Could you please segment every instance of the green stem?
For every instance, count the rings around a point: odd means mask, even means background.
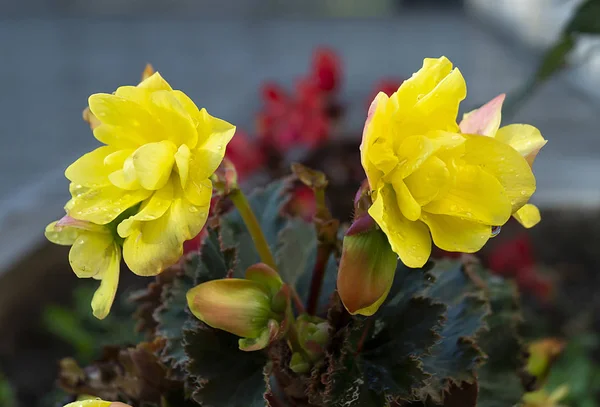
[[[276,270],[276,266],[275,261],[260,225],[244,193],[239,189],[234,189],[229,195],[231,200],[238,210],[253,240],[254,244],[262,262]]]

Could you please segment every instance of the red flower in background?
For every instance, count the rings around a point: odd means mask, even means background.
[[[313,55],[312,68],[312,77],[315,79],[317,87],[324,92],[332,92],[338,89],[341,82],[342,72],[341,62],[335,52],[327,48],[318,48]]]
[[[236,134],[227,146],[226,156],[234,165],[237,171],[239,180],[241,181],[265,165],[266,161],[266,156],[260,145],[256,141],[255,139],[249,137],[245,132],[236,129]]]
[[[521,291],[531,293],[541,300],[548,300],[552,292],[552,286],[550,282],[538,274],[536,270],[536,264],[531,241],[528,235],[523,234],[497,246],[487,258],[488,265],[492,271],[505,277],[515,279]]]
[[[311,188],[305,185],[298,185],[293,191],[290,201],[286,204],[286,211],[291,215],[300,217],[309,222],[313,220],[316,212],[316,204],[314,192]]]

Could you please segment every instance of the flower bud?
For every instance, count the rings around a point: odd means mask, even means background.
[[[564,341],[554,338],[545,338],[531,343],[528,348],[529,356],[526,367],[527,372],[539,380],[544,380],[547,375],[548,374],[553,363],[561,354],[565,346]]]
[[[325,351],[325,347],[329,340],[329,335],[330,327],[327,321],[321,318],[304,314],[298,317],[295,327],[297,332],[299,344],[303,352],[293,352],[290,364],[290,369],[297,373],[307,373],[313,365],[322,358]]]
[[[392,285],[397,263],[397,256],[393,251],[385,234],[377,228],[372,218],[366,213],[356,219],[347,232],[344,240],[337,281],[337,288],[341,299],[348,312],[353,315],[358,314],[368,316],[373,315],[384,301]]]
[[[283,283],[278,274],[270,267],[263,263],[259,263],[247,269],[246,274],[246,279],[238,279],[234,278],[208,281],[193,288],[187,294],[187,300],[191,311],[199,319],[214,328],[220,329],[241,337],[239,344],[240,350],[249,351],[263,349],[275,340],[279,339],[287,332],[288,326],[287,316],[289,312],[291,299],[289,287]]]

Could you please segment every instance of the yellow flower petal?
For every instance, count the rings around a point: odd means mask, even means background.
[[[399,208],[402,213],[408,220],[413,221],[418,220],[421,215],[421,207],[412,195],[408,188],[402,179],[397,178],[392,181],[392,186],[396,194],[397,202]]]
[[[115,95],[129,100],[138,104],[146,109],[149,109],[150,102],[152,90],[142,88],[135,86],[121,86],[115,91]]]
[[[501,183],[492,175],[478,167],[471,165],[465,165],[457,168],[453,185],[445,194],[423,207],[424,211],[437,214],[456,216],[490,225],[502,225],[511,217],[511,204]]]
[[[94,294],[91,304],[94,316],[99,319],[104,319],[109,313],[113,303],[118,287],[121,256],[121,252],[117,243],[113,243],[111,249],[106,251],[106,268],[102,274],[100,286]]]
[[[459,125],[461,133],[468,134],[475,134],[494,137],[500,126],[501,120],[501,111],[503,103],[505,99],[505,94],[501,94],[481,107],[464,115],[463,119]]]
[[[109,174],[108,178],[113,185],[122,189],[129,190],[136,190],[142,187],[141,186],[137,178],[130,178],[124,170],[119,170]]]
[[[401,260],[406,266],[414,268],[422,267],[427,261],[431,253],[431,238],[426,225],[420,221],[409,221],[401,212],[398,207],[395,192],[389,187],[385,187],[376,192],[376,197],[368,212],[387,236],[393,251],[399,256]]]
[[[198,148],[193,150],[190,162],[189,175],[192,179],[202,179],[210,177],[216,170],[221,163],[224,157],[227,145],[234,136],[236,127],[225,121],[213,117],[208,114],[204,108],[201,111],[202,121],[198,124],[199,132],[199,141]]]
[[[520,224],[526,228],[531,228],[538,224],[541,220],[540,210],[533,204],[526,204],[513,214],[513,216]]]
[[[152,109],[158,119],[161,123],[166,132],[166,137],[178,147],[182,144],[186,144],[191,148],[195,147],[198,141],[198,135],[195,124],[187,112],[172,92],[166,91],[156,91],[151,94],[151,100],[153,105]]]
[[[470,136],[465,143],[465,151],[464,160],[471,164],[479,166],[489,173],[493,175],[503,186],[512,206],[513,213],[523,206],[529,199],[535,191],[536,187],[536,180],[527,161],[514,149],[510,146],[494,138],[479,136]],[[493,225],[500,225],[500,223],[489,223]]]
[[[93,132],[95,138],[102,143],[120,149],[134,149],[146,142],[143,136],[138,129],[127,128],[106,124],[102,124],[94,129]]]
[[[109,223],[124,211],[129,208],[137,204],[150,196],[153,192],[142,189],[131,191],[123,190],[113,185],[109,185],[98,188],[92,188],[84,189],[70,200],[65,206],[65,210],[73,217],[101,225]]]
[[[65,170],[65,177],[76,184],[95,186],[107,185],[109,183],[108,174],[118,168],[118,166],[105,166],[104,161],[107,156],[115,152],[115,148],[108,146],[104,146],[96,149],[89,153],[85,154],[72,164]]]
[[[89,399],[91,400],[86,400],[76,401],[68,404],[63,407],[108,407],[113,403],[109,401],[105,401],[98,399]]]
[[[393,173],[394,177],[398,176],[404,179],[420,167],[423,163],[428,158],[435,152],[434,144],[427,138],[423,136],[409,136],[404,139],[396,152],[398,166]]]
[[[422,206],[430,202],[440,194],[447,190],[449,186],[450,177],[450,173],[445,163],[438,157],[432,156],[425,161],[418,169],[404,180],[414,199]]]
[[[174,155],[176,167],[178,171],[181,184],[182,188],[185,188],[187,183],[189,171],[189,166],[191,155],[190,150],[186,144],[182,144]]]
[[[161,76],[159,72],[154,72],[154,73],[142,81],[138,86],[140,88],[149,89],[147,90],[156,91],[163,90],[167,91],[171,91],[172,89],[168,82]]]
[[[533,163],[538,153],[547,142],[543,137],[538,129],[530,125],[524,124],[512,124],[501,128],[497,131],[495,138],[500,141],[509,145],[521,154],[531,166]]]
[[[447,215],[439,215],[423,212],[421,219],[426,223],[430,230],[433,241],[436,246],[446,251],[453,252],[474,253],[481,249],[489,239],[491,235],[491,226]]]
[[[151,190],[156,190],[161,188],[166,184],[169,179],[173,165],[175,160],[174,155],[178,148],[170,141],[166,141],[146,144],[137,149],[132,156],[136,176],[143,188]]]
[[[46,227],[45,232],[45,237],[53,243],[61,245],[68,246],[72,245],[76,240],[80,230],[73,228],[66,227],[62,228],[60,227],[56,227],[57,221],[51,223]]]
[[[143,139],[150,142],[154,141],[158,141],[164,137],[161,127],[157,120],[153,117],[151,113],[141,105],[133,101],[119,96],[107,94],[93,94],[88,100],[91,112],[103,123],[117,126],[143,137]]]
[[[194,102],[183,92],[175,89],[172,93],[173,95],[179,102],[194,122],[194,125],[197,125],[199,120],[200,111]]]
[[[109,267],[114,246],[114,240],[107,228],[106,233],[101,233],[84,231],[80,231],[71,248],[69,254],[69,261],[72,268],[76,275],[80,278],[88,278],[96,276],[101,276]]]
[[[183,252],[183,242],[196,236],[205,224],[209,209],[209,200],[205,206],[195,206],[185,199],[178,183],[174,183],[175,190],[175,196],[169,208],[165,214],[156,220],[145,222],[140,222],[125,240],[123,250],[123,255],[126,263],[135,274],[146,276],[156,275],[179,260]]]
[[[117,228],[119,236],[124,238],[128,236],[132,233],[137,222],[143,222],[155,220],[163,216],[168,209],[173,199],[173,188],[172,181],[170,181],[162,188],[154,192],[151,197],[142,204],[138,213],[122,221]]]
[[[190,201],[193,205],[200,206],[204,206],[209,205],[212,195],[212,183],[209,179],[199,180],[200,181],[191,180],[187,184],[184,192],[186,199]]]
[[[133,149],[122,149],[124,150],[119,150],[106,156],[104,160],[104,165],[111,168],[115,167],[120,168],[123,166],[126,159],[130,157],[135,150]]]
[[[398,159],[395,155],[393,148],[393,137],[390,126],[387,125],[386,106],[389,100],[388,96],[384,93],[380,92],[371,103],[363,131],[362,141],[360,147],[362,164],[372,189],[376,189],[380,178],[393,170],[397,164]]]

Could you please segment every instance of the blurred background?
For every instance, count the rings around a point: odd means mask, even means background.
[[[325,46],[336,53],[344,70],[337,97],[346,109],[329,148],[335,151],[335,143],[357,145],[370,97],[381,78],[400,81],[419,68],[424,57],[448,56],[461,70],[470,89],[463,110],[469,111],[501,93],[508,93],[507,122],[526,122],[538,127],[549,142],[534,165],[539,187],[533,201],[558,220],[570,220],[568,228],[553,222],[552,232],[569,241],[571,234],[594,226],[600,199],[600,44],[594,33],[600,31],[600,9],[594,0],[577,29],[569,24],[582,0],[106,0],[4,0],[0,2],[0,330],[0,369],[15,385],[19,398],[34,405],[51,384],[58,358],[70,352],[68,344],[49,357],[42,349],[50,344],[48,337],[39,333],[38,323],[49,303],[69,303],[75,278],[69,270],[65,249],[46,245],[43,236],[44,225],[62,216],[62,207],[68,198],[67,180],[62,175],[67,164],[98,145],[81,116],[90,93],[114,91],[121,84],[136,84],[146,63],[151,63],[175,88],[182,89],[202,107],[253,135],[262,102],[261,89],[265,81],[274,81],[289,89],[307,71],[315,48]],[[41,358],[50,368],[39,370],[41,386],[23,384],[28,373],[20,364],[36,370]],[[552,245],[546,252],[561,251]],[[592,293],[589,301],[599,301]]]

